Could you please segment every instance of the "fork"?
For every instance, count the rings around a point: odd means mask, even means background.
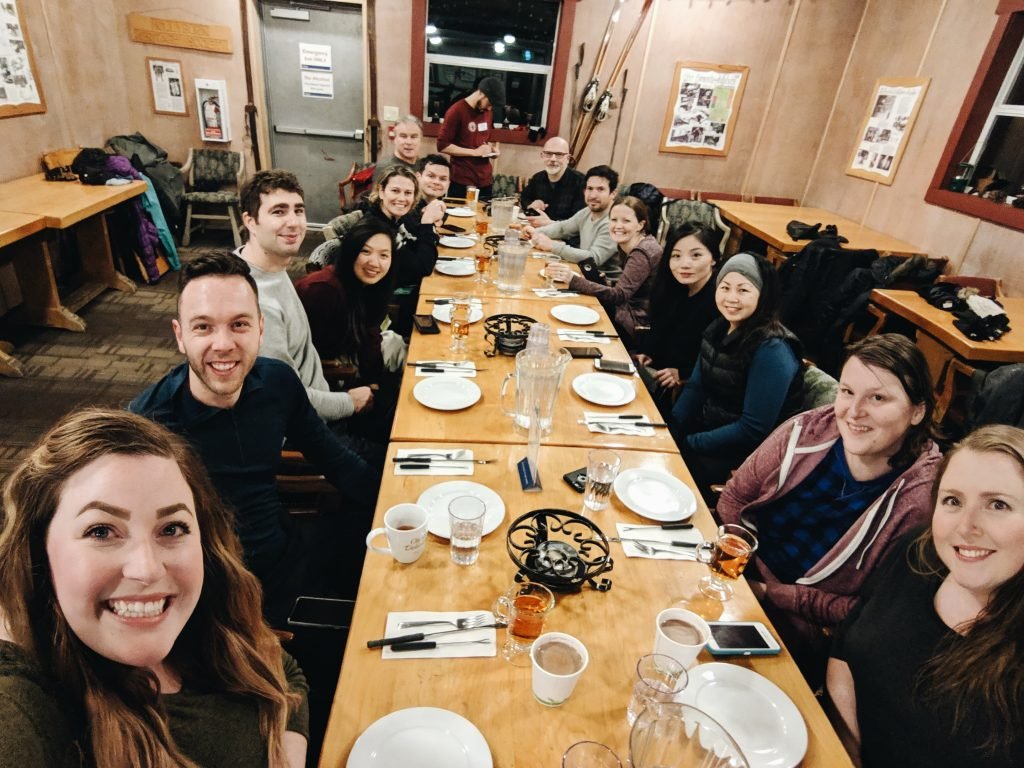
[[[652,547],[648,545],[635,541],[632,541],[635,547],[643,554],[652,555],[658,553],[663,553],[676,555],[685,554],[678,551]]]
[[[484,614],[479,614],[474,616],[460,618],[455,621],[447,620],[413,621],[403,621],[398,624],[398,628],[407,628],[440,624],[450,624],[459,630],[468,629],[480,626],[488,621],[489,617]]]
[[[410,460],[414,461],[426,459],[440,459],[462,461],[462,457],[465,453],[467,449],[461,449],[451,452],[444,452],[440,451],[432,452],[421,452],[409,454],[403,457],[395,457],[395,461],[403,461]]]

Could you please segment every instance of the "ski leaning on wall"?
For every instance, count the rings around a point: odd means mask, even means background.
[[[640,13],[611,72],[603,92],[596,102],[591,101],[589,110],[587,106],[588,97],[597,92],[600,66],[606,53],[607,43],[616,22],[623,0],[616,0],[595,66],[595,74],[585,90],[581,107],[582,112],[573,131],[570,152],[576,163],[584,153],[597,124],[607,119],[613,97],[612,90],[622,72],[630,50],[649,12],[654,0],[644,0]]]

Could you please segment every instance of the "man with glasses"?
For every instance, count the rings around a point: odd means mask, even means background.
[[[525,186],[521,195],[521,205],[524,211],[535,210],[540,214],[533,216],[527,214],[531,226],[539,227],[571,218],[575,213],[586,206],[584,195],[585,179],[583,174],[568,167],[570,158],[568,141],[560,137],[553,137],[546,142],[541,152],[544,169],[532,176]]]

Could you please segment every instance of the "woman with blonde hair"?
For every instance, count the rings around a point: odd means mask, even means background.
[[[170,767],[228,765],[301,766],[305,759],[307,730],[306,685],[301,672],[263,621],[259,583],[244,567],[231,513],[221,504],[200,462],[183,441],[159,425],[128,412],[91,409],[68,416],[46,434],[8,480],[4,488],[0,554],[0,712],[4,733],[0,743],[0,763],[24,767],[77,765]]]
[[[866,585],[860,603],[838,630],[828,669],[827,686],[852,757],[858,765],[999,768],[1024,765],[1024,599],[1024,430],[1004,425],[989,425],[972,432],[945,456],[933,488],[931,525],[922,533],[908,536]]]

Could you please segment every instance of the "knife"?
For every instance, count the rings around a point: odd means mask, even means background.
[[[612,537],[608,537],[608,541],[613,542],[635,542],[666,545],[678,547],[691,548],[699,547],[699,543],[682,541],[669,541],[632,538]]]
[[[476,371],[485,371],[485,369],[449,367],[423,366],[415,366],[420,369],[422,373],[437,373],[437,374],[461,372],[468,373]]]
[[[427,633],[417,633],[394,637],[387,637],[375,640],[367,641],[367,648],[374,648],[403,643],[410,643],[424,640],[426,637],[466,631],[470,631],[474,629],[502,628],[508,625],[504,622],[496,622],[489,624],[485,624],[473,627],[467,627],[463,629],[456,629],[444,630]]]
[[[586,425],[592,425],[612,427],[618,426],[627,427],[668,427],[668,423],[635,421],[615,420],[610,421],[606,420],[587,420],[578,420],[578,423]]]
[[[422,650],[428,650],[443,646],[467,644],[490,644],[492,640],[488,639],[469,641],[451,641],[445,642],[427,641],[400,643],[391,645],[391,650],[395,652]]]
[[[652,529],[671,530],[688,530],[694,527],[693,523],[687,522],[678,522],[674,523],[665,523],[657,525],[641,525],[623,526],[624,530]]]

